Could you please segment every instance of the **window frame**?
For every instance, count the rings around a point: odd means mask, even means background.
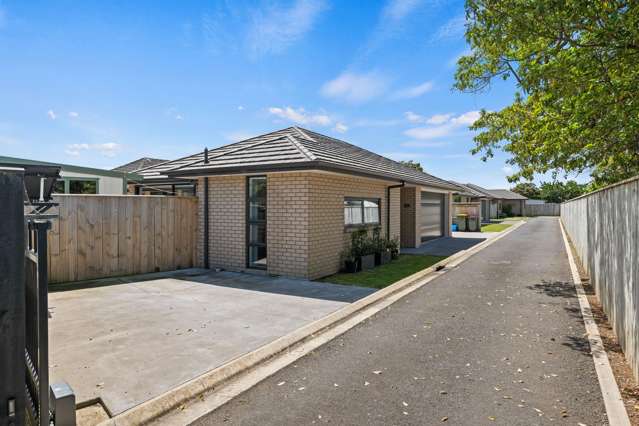
[[[64,182],[64,192],[60,193],[61,192],[53,192],[53,194],[83,195],[100,195],[100,178],[96,177],[90,177],[68,176],[57,178],[56,182]],[[95,194],[78,194],[76,193],[72,194],[70,191],[70,185],[72,181],[86,181],[95,182],[96,186],[96,190]]]
[[[268,266],[268,245],[267,241],[268,235],[267,223],[268,211],[268,179],[266,175],[251,175],[246,177],[245,196],[245,219],[246,227],[245,231],[246,267],[250,269],[267,270]],[[266,210],[265,219],[251,219],[250,214],[250,203],[257,200],[256,198],[250,196],[250,183],[253,178],[264,179],[265,185],[264,201]],[[250,261],[250,251],[251,247],[264,247],[266,250],[266,264],[260,265]],[[265,228],[265,242],[261,243],[251,242],[250,233],[250,229],[251,225],[263,225]]]
[[[355,197],[349,196],[344,198],[343,203],[343,211],[345,211],[345,203],[348,201],[361,201],[361,211],[362,223],[351,224],[347,224],[345,216],[344,214],[344,229],[351,229],[369,227],[380,226],[382,217],[381,218],[382,207],[381,202],[382,198],[362,197]],[[378,220],[375,222],[366,222],[365,215],[365,208],[364,201],[372,202],[377,204],[377,216]]]

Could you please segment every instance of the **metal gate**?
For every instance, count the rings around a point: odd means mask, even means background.
[[[48,351],[48,305],[47,252],[47,233],[51,225],[50,221],[28,218],[27,223],[27,249],[25,253],[25,348],[27,412],[31,424],[42,426],[50,425],[49,398]]]

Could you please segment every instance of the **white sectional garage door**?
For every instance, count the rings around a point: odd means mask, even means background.
[[[441,237],[443,234],[444,198],[444,194],[433,193],[422,191],[421,194],[420,225],[421,241],[426,241],[430,239]]]

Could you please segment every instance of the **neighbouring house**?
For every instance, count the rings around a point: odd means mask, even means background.
[[[195,195],[196,190],[195,188],[196,182],[191,180],[179,179],[169,179],[167,176],[160,173],[161,168],[155,167],[165,163],[170,163],[168,160],[144,157],[139,159],[115,168],[112,170],[125,172],[134,173],[128,182],[127,189],[127,194],[144,195]],[[148,173],[146,169],[154,169]]]
[[[126,194],[127,190],[127,181],[130,179],[137,179],[136,175],[127,172],[107,170],[95,168],[19,158],[0,156],[0,165],[12,166],[29,165],[40,165],[59,166],[61,179],[56,182],[54,189],[54,193],[61,194],[90,194],[119,195]]]
[[[537,199],[528,199],[525,201],[525,205],[541,205],[546,204],[546,202],[545,200]]]
[[[137,171],[148,176],[164,176],[170,179],[196,179],[199,204],[198,252],[200,265],[238,271],[261,270],[273,274],[313,279],[336,273],[342,265],[341,252],[347,248],[354,230],[380,228],[383,235],[398,239],[403,247],[417,247],[425,241],[450,234],[452,193],[458,188],[450,182],[419,171],[346,142],[298,127],[291,127]]]
[[[509,211],[513,215],[519,216],[523,215],[525,208],[525,202],[528,198],[517,193],[504,189],[486,189],[477,185],[468,183],[464,185],[484,195],[484,199],[482,202],[482,217],[497,218],[505,214]]]
[[[496,217],[496,210],[497,204],[492,196],[475,188],[470,184],[463,184],[456,182],[452,182],[460,188],[453,194],[454,205],[459,206],[459,211],[465,213],[469,211],[469,206],[476,204],[477,208],[479,211],[480,222],[485,223],[489,222],[491,217]],[[495,216],[490,216],[491,206],[494,202],[495,208]]]

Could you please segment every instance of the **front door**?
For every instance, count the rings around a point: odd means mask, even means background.
[[[247,266],[251,268],[266,269],[267,265],[267,181],[265,176],[250,176],[247,182]]]

